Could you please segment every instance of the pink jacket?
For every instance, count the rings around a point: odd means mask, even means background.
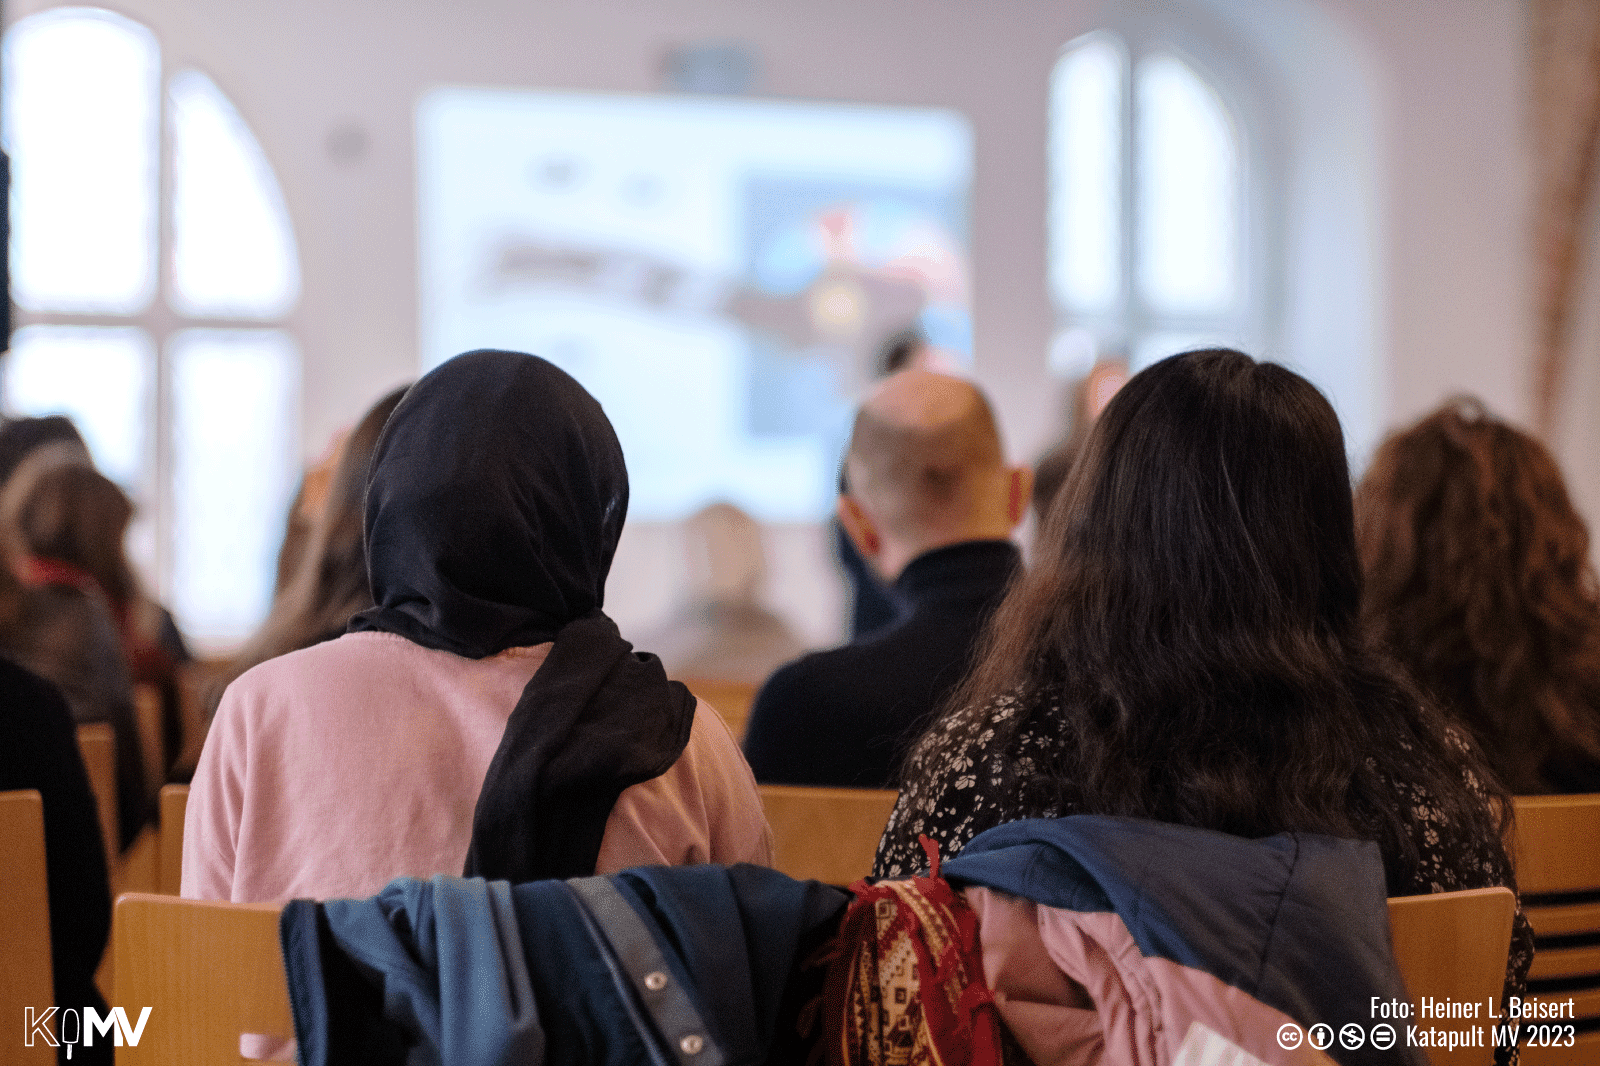
[[[1375,844],[1308,834],[1284,834],[1258,839],[1129,818],[1077,816],[1012,822],[979,835],[940,871],[977,913],[984,976],[1003,1021],[1036,1066],[1249,1066],[1258,1062],[1288,1066],[1422,1066],[1426,1053],[1408,1037],[1417,1020],[1389,1019],[1372,1005],[1409,1001],[1390,946],[1383,866]]]

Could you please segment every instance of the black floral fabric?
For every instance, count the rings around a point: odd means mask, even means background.
[[[873,872],[876,877],[901,879],[925,872],[928,860],[918,838],[925,835],[938,844],[942,859],[958,854],[979,833],[1005,822],[1034,817],[1058,817],[1075,813],[1029,792],[1026,786],[1034,767],[1055,762],[1064,732],[1049,725],[1061,715],[1056,703],[1030,714],[1017,697],[1010,695],[946,718],[935,725],[933,734],[913,752],[902,771],[903,786],[878,848]],[[1420,857],[1414,876],[1400,883],[1391,875],[1390,895],[1407,895],[1496,886],[1516,887],[1510,862],[1500,838],[1474,839],[1450,823],[1427,790],[1413,783],[1395,781],[1395,792],[1408,811]],[[1524,996],[1534,951],[1533,933],[1518,900],[1504,994]],[[1020,716],[1026,719],[1003,749],[996,743],[996,725]],[[1488,799],[1482,784],[1469,773],[1467,784]],[[1465,747],[1466,738],[1453,733],[1451,741]],[[1516,1056],[1501,1054],[1500,1062],[1516,1062]]]

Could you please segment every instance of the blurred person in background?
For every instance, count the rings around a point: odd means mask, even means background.
[[[724,501],[702,508],[683,523],[683,537],[689,589],[688,601],[641,643],[658,653],[670,676],[682,679],[710,679],[758,685],[779,666],[799,655],[805,649],[786,623],[763,604],[759,597],[768,574],[760,524],[743,510]]]
[[[0,491],[0,530],[4,531],[7,583],[17,585],[0,632],[0,649],[15,661],[53,683],[63,693],[76,723],[108,722],[115,732],[120,848],[126,849],[154,815],[154,794],[160,783],[146,780],[143,746],[134,707],[133,684],[116,605],[85,559],[89,554],[78,534],[122,529],[131,510],[122,491],[84,464],[81,447],[68,443],[35,447]]]
[[[1128,363],[1122,359],[1105,359],[1096,363],[1089,373],[1072,388],[1072,411],[1070,428],[1066,437],[1043,455],[1036,463],[1032,495],[1032,505],[1036,529],[1042,525],[1090,431],[1104,408],[1129,377]]]
[[[93,582],[113,608],[134,683],[170,688],[178,665],[190,658],[186,643],[170,612],[144,593],[125,551],[126,534],[135,512],[132,502],[116,483],[76,457],[71,449],[53,445],[38,449],[19,465],[13,477],[14,506],[10,513],[24,554],[23,565],[30,573]]]
[[[94,465],[91,455],[85,442],[73,422],[62,414],[40,417],[21,417],[0,419],[0,487],[4,486],[18,467],[34,450],[47,445],[64,445],[72,448],[84,464]]]
[[[1364,613],[1368,622],[1424,689],[1474,734],[1502,781],[1516,794],[1600,792],[1600,602],[1587,527],[1572,505],[1560,469],[1546,448],[1533,438],[1489,414],[1477,400],[1458,398],[1382,444],[1356,493],[1357,529],[1365,575]]]
[[[757,693],[743,745],[758,780],[765,783],[887,788],[902,750],[965,673],[976,637],[1021,560],[1010,536],[1023,516],[1028,496],[1029,471],[1007,466],[992,409],[970,381],[921,370],[905,370],[883,381],[858,412],[846,460],[849,490],[839,499],[839,519],[857,550],[901,607],[892,624],[840,648],[808,655],[778,670]]]
[[[177,671],[191,656],[170,612],[144,592],[125,551],[126,535],[135,507],[120,487],[80,458],[71,445],[52,444],[36,449],[17,468],[5,490],[7,524],[16,538],[16,559],[23,581],[34,584],[75,584],[100,594],[110,607],[132,684],[149,686],[160,698],[162,707],[161,766],[166,769],[175,761],[183,734]]]
[[[298,572],[317,518],[327,504],[333,476],[349,434],[349,430],[341,430],[331,438],[322,456],[306,469],[298,486],[287,513],[284,532],[275,566],[273,597],[280,597]]]
[[[382,429],[410,386],[401,386],[387,393],[368,410],[352,430],[338,438],[327,477],[314,477],[315,469],[307,474],[304,487],[320,498],[309,522],[295,568],[275,597],[268,618],[234,657],[208,697],[208,711],[213,711],[227,684],[255,665],[288,652],[336,638],[343,634],[351,617],[373,606],[363,539],[363,510],[367,473]]]

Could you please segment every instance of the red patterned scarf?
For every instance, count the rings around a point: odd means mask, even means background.
[[[976,915],[940,875],[937,845],[922,837],[931,862],[930,876],[868,885],[864,880],[850,887],[856,896],[840,926],[837,955],[828,971],[824,995],[826,1063],[835,1066],[1002,1066],[1001,1025],[982,970]]]

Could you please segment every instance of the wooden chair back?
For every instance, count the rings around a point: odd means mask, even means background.
[[[774,837],[774,868],[797,879],[813,879],[836,885],[847,885],[870,873],[878,842],[899,794],[895,790],[852,789],[766,785],[758,787],[765,812]]]
[[[119,854],[120,827],[116,779],[115,733],[110,723],[86,723],[77,727],[77,742],[95,800],[103,839],[106,847],[108,871],[114,868]]]
[[[699,698],[709,704],[719,712],[736,740],[742,740],[752,704],[759,686],[744,682],[703,678],[699,679],[686,679],[682,682]]]
[[[164,895],[127,894],[119,899],[115,908],[114,943],[117,959],[115,1004],[123,1007],[134,1024],[138,1008],[152,1007],[149,1022],[137,1046],[117,1048],[117,1066],[215,1066],[253,1061],[241,1056],[241,1036],[255,1033],[287,1042],[294,1034],[277,928],[281,905],[186,900]]]
[[[1404,1034],[1407,1023],[1441,1030],[1483,1027],[1486,1035],[1494,1021],[1483,1016],[1482,1006],[1476,1019],[1425,1019],[1418,1008],[1423,997],[1466,1003],[1500,1002],[1503,992],[1516,901],[1511,889],[1499,887],[1391,898],[1388,905],[1394,954],[1416,1012],[1410,1020],[1398,1019],[1393,1023],[1398,1033]],[[1493,1047],[1430,1049],[1433,1066],[1484,1066],[1494,1061]]]
[[[0,1012],[7,1020],[5,1030],[9,1035],[0,1042],[0,1062],[48,1066],[56,1061],[56,1051],[41,1037],[35,1037],[31,1048],[27,1046],[23,1034],[27,1007],[41,1014],[55,1004],[50,937],[50,923],[42,798],[36,789],[0,793],[0,902]]]
[[[213,693],[223,687],[223,681],[232,671],[234,661],[230,658],[195,659],[178,666],[177,679],[182,740],[175,767],[191,773],[200,754],[209,725]]]
[[[189,785],[169,784],[161,788],[159,804],[159,833],[157,883],[157,891],[163,894],[180,895],[183,848],[183,835],[189,791]]]
[[[1525,912],[1534,930],[1537,947],[1529,982],[1530,999],[1564,1004],[1570,998],[1578,1024],[1586,1026],[1574,1047],[1524,1047],[1522,1057],[1523,1066],[1543,1066],[1550,1063],[1600,1062],[1600,1027],[1600,1007],[1600,794],[1517,797],[1514,802],[1515,824],[1512,847]]]
[[[158,688],[148,684],[134,685],[134,716],[138,731],[147,794],[153,798],[160,786],[166,782],[168,767],[165,756],[166,744],[162,698]]]

